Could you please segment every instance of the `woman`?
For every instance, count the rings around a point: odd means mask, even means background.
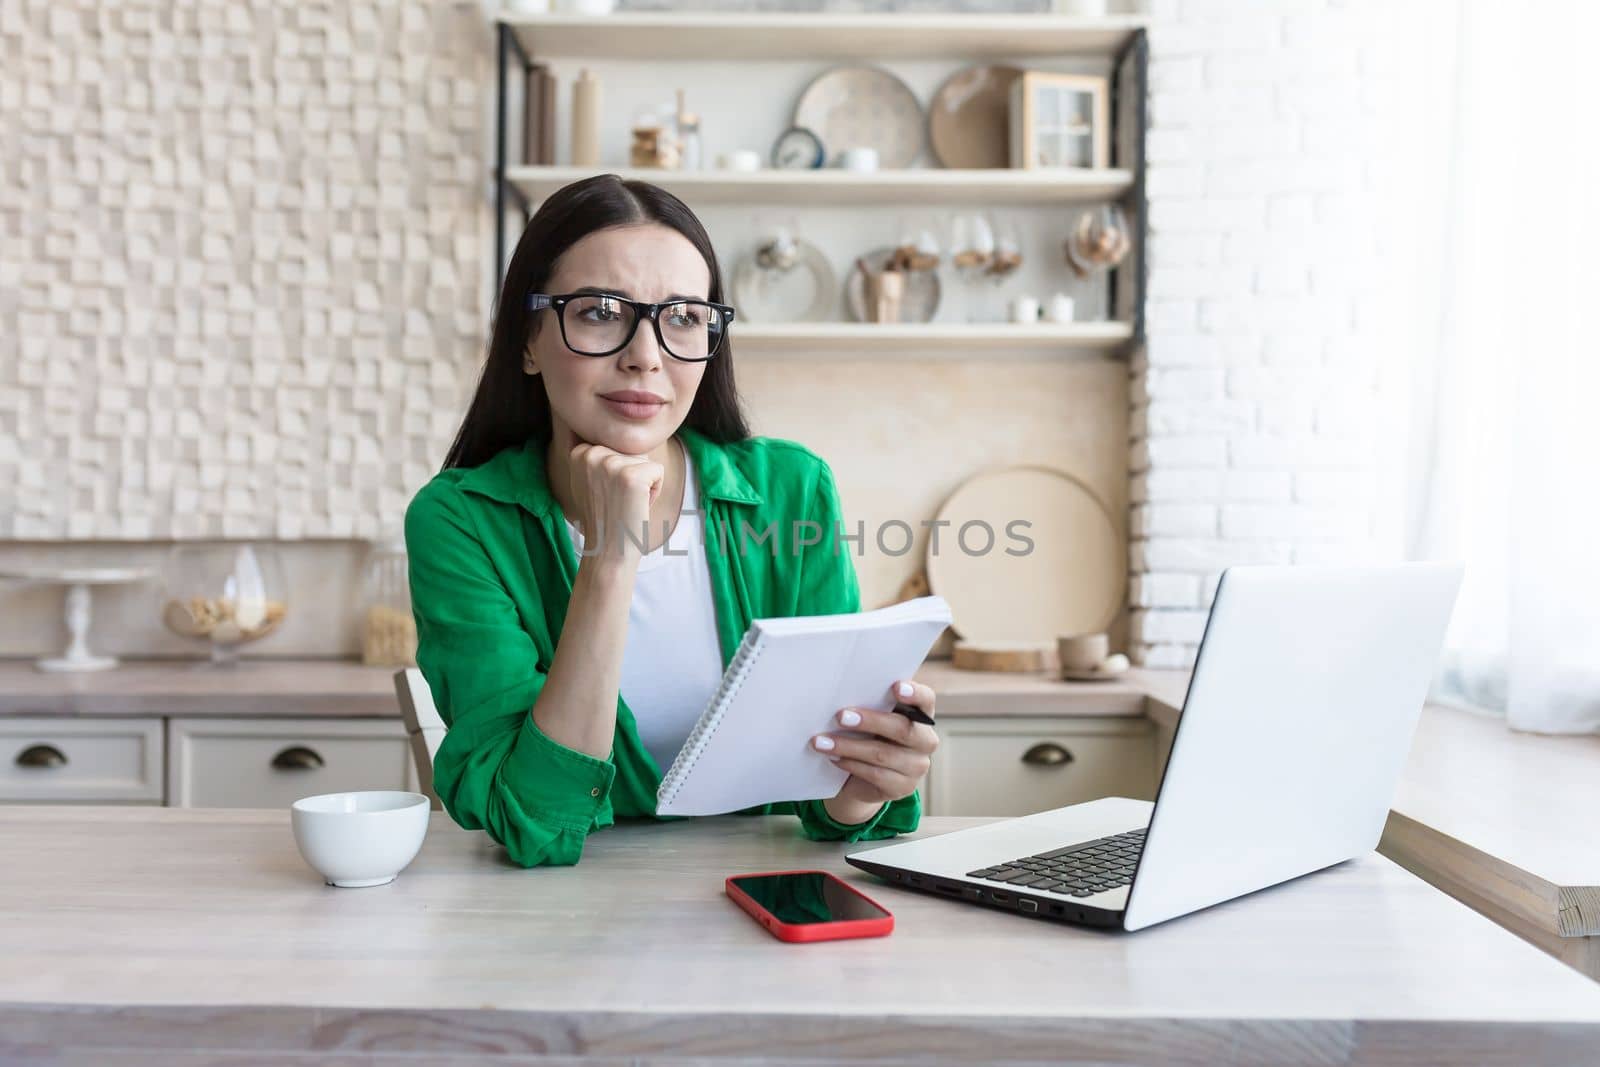
[[[836,542],[841,510],[830,469],[797,442],[749,436],[736,393],[720,271],[709,238],[688,207],[655,185],[604,175],[569,185],[545,201],[524,232],[506,274],[483,376],[443,469],[414,498],[405,517],[419,664],[449,729],[434,761],[434,785],[447,811],[462,827],[485,829],[522,866],[577,863],[587,834],[622,817],[653,816],[658,782],[713,692],[752,618],[858,611],[861,603],[848,543]],[[872,840],[915,829],[921,814],[917,788],[939,739],[932,728],[892,713],[846,707],[836,714],[840,732],[817,735],[807,757],[832,760],[851,774],[832,799],[768,804],[747,813],[794,813],[811,839]],[[933,714],[934,692],[904,679],[892,685],[896,697]]]

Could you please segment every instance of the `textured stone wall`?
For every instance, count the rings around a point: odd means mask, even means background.
[[[374,536],[399,519],[408,496],[436,468],[482,344],[486,238],[484,125],[491,50],[478,4],[421,0],[282,0],[273,3],[0,0],[0,539],[79,539]]]

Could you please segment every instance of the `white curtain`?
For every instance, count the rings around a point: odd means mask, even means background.
[[[1600,732],[1600,207],[1600,99],[1592,50],[1600,40],[1600,5],[1589,0],[1452,0],[1431,5],[1430,86],[1422,85],[1412,143],[1420,176],[1410,224],[1420,252],[1416,275],[1396,282],[1409,294],[1411,353],[1402,528],[1408,556],[1464,560],[1466,574],[1433,696],[1502,711],[1513,728],[1545,732]]]

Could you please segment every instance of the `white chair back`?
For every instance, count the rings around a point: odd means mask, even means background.
[[[438,714],[431,692],[420,670],[416,668],[406,668],[395,673],[393,679],[402,716],[409,739],[421,792],[428,796],[434,809],[441,809],[442,805],[434,791],[432,767],[434,756],[446,733],[446,725]]]

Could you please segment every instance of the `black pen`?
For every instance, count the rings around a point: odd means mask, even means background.
[[[898,701],[891,710],[895,713],[900,714],[910,719],[914,722],[932,726],[935,725],[934,719],[929,716],[919,708],[913,705]]]

